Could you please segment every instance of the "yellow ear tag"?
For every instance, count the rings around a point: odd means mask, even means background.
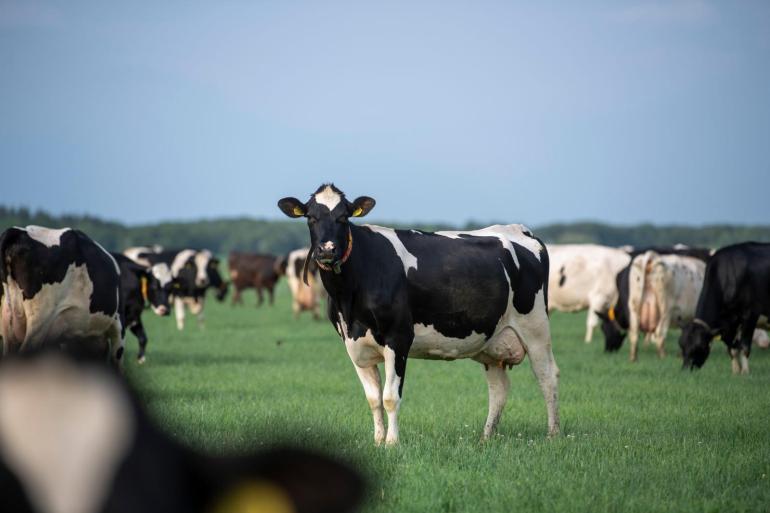
[[[210,513],[295,513],[294,505],[287,493],[277,486],[263,481],[261,482],[253,481],[241,484],[230,491],[214,506]]]
[[[293,209],[293,213],[297,216],[304,216],[304,212],[301,207],[295,206]]]
[[[613,307],[609,309],[608,314],[610,321],[615,321],[615,314],[614,307]]]
[[[141,277],[141,291],[143,299],[146,301],[148,300],[148,281],[146,277]]]
[[[358,217],[362,214],[363,210],[361,207],[359,207],[355,209],[352,215],[354,217]]]

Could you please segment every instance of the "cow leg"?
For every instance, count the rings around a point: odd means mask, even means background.
[[[510,387],[510,382],[506,371],[505,366],[485,365],[485,372],[488,384],[489,398],[489,403],[488,416],[485,424],[482,439],[489,439],[495,432],[507,400]]]
[[[138,341],[139,347],[139,351],[137,355],[137,360],[139,364],[143,364],[146,361],[145,354],[148,339],[142,323],[140,318],[138,321],[131,325],[129,329],[136,337]]]
[[[241,304],[242,304],[241,290],[240,288],[236,286],[235,289],[232,300],[232,305]]]
[[[390,347],[386,346],[384,350],[385,384],[383,392],[383,404],[388,417],[387,437],[385,441],[387,445],[393,445],[398,443],[399,439],[398,419],[397,419],[401,401],[407,356],[406,354],[398,354]]]
[[[274,287],[269,287],[268,289],[269,299],[269,303],[272,307],[274,304]]]
[[[656,346],[658,357],[662,359],[666,357],[665,348],[665,341],[670,325],[671,318],[668,313],[664,313],[652,336],[652,340]]]
[[[184,329],[185,311],[185,304],[183,298],[179,297],[174,297],[174,306],[176,322],[178,330],[181,331]]]
[[[122,373],[122,358],[124,351],[124,341],[121,332],[122,331],[120,326],[117,322],[111,326],[106,337],[109,343],[108,347],[110,352],[110,357],[111,363],[118,371]]]
[[[257,287],[255,288],[258,298],[257,307],[258,305],[258,307],[262,305],[264,301],[263,292],[261,287]]]
[[[559,370],[553,356],[549,326],[546,321],[538,333],[531,333],[529,338],[524,338],[517,332],[520,338],[525,344],[533,372],[539,384],[546,403],[548,422],[548,437],[558,436],[560,429],[560,424],[558,406],[558,384]]]
[[[738,348],[739,354],[739,370],[741,374],[749,374],[749,358],[754,330],[755,330],[758,320],[758,315],[753,315],[745,320],[741,328],[741,335]]]
[[[597,314],[595,313],[594,308],[589,306],[586,323],[585,343],[591,343],[594,330],[600,324],[600,320]]]
[[[639,334],[636,329],[632,329],[628,331],[629,344],[630,348],[629,361],[632,362],[636,362],[638,357],[638,342]]]
[[[360,367],[354,363],[354,367],[363,386],[366,397],[372,413],[374,424],[374,441],[378,445],[385,441],[385,427],[383,414],[381,380],[379,370],[376,364],[370,367]]]

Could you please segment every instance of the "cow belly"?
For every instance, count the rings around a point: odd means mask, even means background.
[[[485,347],[486,339],[483,333],[472,332],[468,337],[460,338],[445,336],[439,332],[431,325],[415,324],[414,329],[414,339],[408,357],[423,359],[432,359],[451,360],[471,357],[479,353]]]

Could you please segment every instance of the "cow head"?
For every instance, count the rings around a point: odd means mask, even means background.
[[[305,204],[293,197],[282,198],[277,205],[286,216],[294,218],[306,217],[310,233],[311,244],[310,255],[323,266],[333,266],[343,260],[350,243],[349,217],[363,217],[369,213],[375,205],[375,199],[366,196],[362,196],[351,202],[346,199],[344,193],[332,184],[323,184]]]
[[[702,323],[696,322],[689,322],[682,330],[679,341],[679,345],[681,349],[683,358],[683,368],[690,368],[691,370],[702,367],[709,355],[710,351],[710,344],[714,337],[714,332]]]
[[[142,289],[143,294],[149,302],[153,310],[157,315],[164,316],[170,314],[169,296],[171,292],[173,279],[168,265],[164,263],[160,263],[152,266],[146,272],[146,276],[142,277]]]
[[[621,348],[626,335],[626,333],[615,320],[613,315],[609,312],[599,312],[595,312],[602,322],[601,324],[601,328],[605,338],[605,352],[613,352],[617,351]]]
[[[215,296],[218,301],[224,301],[228,291],[229,283],[223,280],[219,271],[219,259],[212,257],[208,261],[206,268],[207,281],[209,286],[215,289]]]
[[[193,261],[196,269],[195,278],[195,286],[199,288],[206,288],[209,284],[209,265],[213,257],[211,252],[207,250],[200,250],[195,253]]]

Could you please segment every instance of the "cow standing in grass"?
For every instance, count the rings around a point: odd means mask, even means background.
[[[407,357],[450,360],[470,358],[484,365],[489,389],[489,411],[482,437],[489,438],[497,427],[510,386],[505,369],[521,362],[527,353],[546,402],[549,436],[559,433],[558,396],[558,369],[552,353],[549,321],[547,311],[548,254],[544,245],[523,225],[497,225],[470,232],[426,232],[350,224],[349,217],[363,217],[375,206],[375,199],[363,196],[350,203],[335,185],[322,185],[306,203],[290,197],[278,201],[279,208],[290,217],[307,217],[312,249],[307,256],[318,264],[324,286],[329,295],[329,316],[344,342],[360,379],[373,414],[375,443],[397,444],[399,437],[397,417],[403,391]],[[377,363],[384,362],[385,382],[381,385]],[[382,408],[389,417],[386,434]]]
[[[81,353],[89,353],[109,358],[114,366],[119,367],[123,352],[123,338],[124,326],[121,318],[122,306],[120,302],[120,271],[113,257],[101,246],[81,231],[68,228],[54,229],[37,226],[29,226],[25,228],[11,227],[0,235],[0,281],[4,290],[0,330],[3,338],[3,354],[33,350],[49,344],[54,338],[59,347]]]
[[[684,367],[700,368],[709,356],[711,342],[718,334],[727,346],[732,362],[733,373],[749,374],[749,358],[754,331],[758,326],[767,328],[770,315],[770,244],[765,243],[747,242],[722,248],[713,255],[707,264],[704,283],[698,301],[694,320],[683,329],[679,342],[682,351]]]

